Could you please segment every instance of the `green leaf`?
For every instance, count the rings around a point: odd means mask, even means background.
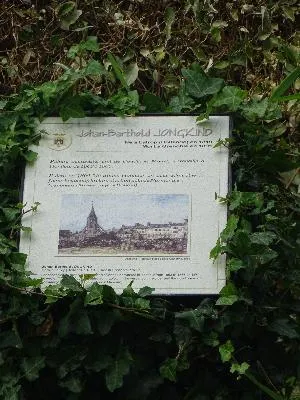
[[[11,347],[16,348],[21,348],[22,346],[21,338],[16,330],[11,330],[9,331],[4,331],[0,333],[0,349],[3,349]]]
[[[253,208],[254,207],[257,211],[259,214],[264,204],[264,198],[262,193],[256,192],[243,192],[235,190],[231,193],[230,200],[229,210],[233,211],[243,207],[249,207]]]
[[[125,92],[122,90],[118,92],[118,93],[114,95],[109,99],[109,103],[113,108],[114,113],[119,116],[132,115],[136,114],[139,110],[139,96],[137,90]]]
[[[105,354],[104,355],[102,351],[101,354],[100,354],[93,352],[91,359],[87,360],[86,364],[85,362],[85,367],[87,370],[91,370],[96,372],[100,372],[106,369],[113,364],[114,360],[113,360],[112,356]]]
[[[207,77],[202,73],[194,70],[184,69],[183,68],[182,73],[185,79],[185,86],[188,93],[192,96],[196,98],[201,98],[213,94],[218,93],[221,89],[224,83],[223,79],[217,78],[211,78]]]
[[[39,378],[40,369],[41,371],[45,366],[45,356],[38,356],[36,357],[30,357],[23,358],[21,363],[21,367],[27,380],[29,381],[33,381]]]
[[[114,309],[112,310],[97,310],[94,315],[96,324],[97,331],[103,336],[107,335],[110,331],[112,327],[115,323],[121,319],[121,315],[119,311]]]
[[[233,237],[238,225],[239,219],[240,218],[236,215],[232,214],[228,219],[225,229],[222,232],[220,236],[222,240],[223,241],[227,241],[231,239]]]
[[[230,361],[234,352],[234,348],[231,341],[229,340],[224,344],[219,346],[219,352],[223,363],[226,362]]]
[[[242,113],[248,120],[253,122],[258,119],[262,119],[265,115],[267,111],[269,104],[269,100],[266,98],[262,100],[253,100],[246,104],[241,107],[242,111]]]
[[[171,381],[172,382],[176,382],[176,375],[178,363],[178,360],[173,358],[168,358],[168,359],[164,361],[162,365],[160,366],[159,370],[162,377]]]
[[[179,319],[180,320],[184,320],[188,322],[189,326],[199,332],[202,332],[204,324],[205,318],[202,311],[198,309],[187,311],[175,313],[175,318]]]
[[[0,100],[0,110],[3,110],[8,102],[9,101],[4,100]]]
[[[51,367],[55,367],[56,369],[57,375],[59,378],[63,378],[67,376],[71,372],[79,369],[82,365],[87,356],[87,350],[85,347],[81,347],[79,343],[73,345],[69,345],[61,349],[61,352],[56,352],[52,358],[48,358],[47,363]]]
[[[142,297],[150,296],[155,290],[155,289],[148,286],[144,286],[146,287],[142,287],[138,292],[138,294],[141,298]]]
[[[175,16],[176,16],[174,9],[171,7],[167,7],[164,14],[165,26],[164,32],[166,36],[166,43],[171,37],[172,26],[175,20]]]
[[[16,208],[2,208],[2,210],[6,219],[11,222],[16,220],[20,215],[20,210]]]
[[[216,305],[223,306],[229,306],[233,304],[239,300],[239,297],[236,295],[229,295],[227,296],[223,296],[219,298],[216,302]]]
[[[61,286],[73,292],[82,292],[84,289],[80,283],[80,282],[77,281],[74,276],[70,275],[63,275],[61,281]]]
[[[235,303],[235,302],[239,300],[238,291],[234,284],[231,282],[230,282],[220,291],[220,295],[221,297],[217,300],[216,305],[231,305]]]
[[[96,305],[103,304],[104,301],[112,303],[116,303],[117,301],[117,297],[115,292],[113,288],[109,286],[105,285],[101,285],[96,282],[94,282],[88,289],[87,295],[86,295],[84,303],[86,305]]]
[[[211,249],[209,257],[210,257],[210,259],[216,260],[218,256],[222,253],[222,251],[224,248],[224,246],[222,246],[220,238],[218,238],[216,245]]]
[[[84,304],[87,305],[96,305],[103,304],[103,285],[100,285],[96,282],[94,282],[88,290],[88,292],[85,298],[85,300]]]
[[[98,41],[97,36],[88,36],[86,41],[82,43],[82,45],[83,49],[94,52],[99,52],[100,50]]]
[[[300,75],[300,67],[296,67],[280,84],[274,91],[270,98],[271,101],[276,101],[292,86],[295,81]]]
[[[55,284],[57,285],[50,285],[45,288],[44,293],[46,295],[46,299],[45,303],[48,304],[54,303],[61,298],[67,295],[67,293],[65,292],[60,284]]]
[[[129,373],[130,367],[132,360],[131,354],[129,352],[127,348],[122,348],[119,352],[114,360],[107,370],[105,375],[106,385],[109,391],[112,392],[119,388],[123,386],[123,377]]]
[[[59,111],[60,116],[64,122],[71,118],[81,118],[85,117],[85,112],[81,104],[81,100],[79,96],[74,96],[76,97],[67,98],[61,105]]]
[[[83,73],[84,76],[97,76],[106,75],[107,73],[104,66],[99,62],[95,60],[91,60],[84,69],[82,73]]]
[[[136,308],[142,310],[149,310],[150,308],[150,300],[149,300],[142,298],[138,298],[134,300],[134,305],[133,303],[134,308]],[[124,305],[126,305],[126,301],[125,300]],[[129,303],[130,304],[132,304],[131,300]],[[124,297],[123,300],[124,302]]]
[[[195,105],[195,103],[193,99],[187,95],[185,88],[185,85],[182,85],[177,96],[172,97],[169,104],[168,109],[169,112],[178,113],[189,110],[192,110]]]
[[[110,53],[108,53],[108,59],[110,62],[114,72],[116,76],[120,81],[123,87],[127,89],[130,87],[128,85],[126,79],[124,72],[120,65],[114,56]]]
[[[223,296],[236,295],[238,294],[238,290],[234,284],[235,283],[229,282],[226,286],[221,289],[220,294],[221,295]]]
[[[249,236],[251,243],[263,245],[267,246],[271,244],[277,237],[277,236],[274,232],[268,231],[264,231],[266,232],[256,232],[252,234]]]
[[[81,380],[78,376],[74,375],[75,376],[71,375],[64,380],[59,382],[59,386],[63,387],[69,390],[70,392],[75,393],[81,393],[83,389],[83,384]]]
[[[271,261],[276,258],[277,258],[278,254],[277,252],[269,248],[266,248],[263,252],[258,254],[255,256],[260,264],[265,264]]]
[[[38,153],[35,152],[31,150],[28,150],[27,152],[23,154],[23,155],[27,162],[32,163],[36,161],[38,156]]]
[[[150,113],[152,113],[164,111],[165,107],[165,105],[159,96],[157,96],[149,92],[147,92],[143,95],[142,102],[143,106],[145,107],[145,112]]]
[[[234,86],[225,86],[220,93],[217,94],[214,98],[212,103],[214,107],[226,106],[229,112],[230,111],[236,111],[247,95],[247,91],[243,90],[238,87]]]
[[[74,24],[78,19],[82,13],[82,11],[81,10],[77,10],[76,3],[72,1],[67,1],[67,2],[60,4],[56,9],[56,13],[58,16],[60,20],[60,25],[61,29],[65,30],[69,30],[70,25]]]
[[[83,308],[82,299],[79,297],[77,297],[70,306],[70,309],[67,315],[61,318],[58,329],[58,333],[60,337],[64,337],[71,333],[75,333],[79,335],[89,335],[93,333],[92,331],[91,324],[88,314],[85,308]]]
[[[207,345],[211,347],[215,347],[219,345],[220,342],[219,341],[218,334],[215,332],[213,331],[208,334],[203,336],[203,342]]]
[[[284,319],[278,319],[271,323],[268,327],[269,330],[275,332],[281,336],[285,336],[291,339],[299,338],[300,334],[296,331],[296,325],[290,321],[286,318],[282,318]]]
[[[137,63],[132,63],[124,69],[124,76],[126,83],[128,87],[134,83],[138,77],[139,69]]]
[[[240,375],[244,375],[249,368],[251,366],[248,363],[244,362],[242,364],[234,363],[232,363],[230,370],[231,373],[237,372]]]
[[[246,268],[246,267],[242,260],[234,258],[232,259],[230,259],[227,263],[228,270],[234,272],[244,268]]]

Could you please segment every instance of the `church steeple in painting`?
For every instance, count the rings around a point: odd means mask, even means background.
[[[89,237],[98,235],[104,232],[103,228],[98,224],[98,220],[95,212],[93,202],[92,205],[91,210],[87,218],[87,222],[85,227],[82,232],[87,236],[89,236]]]
[[[87,218],[87,222],[86,226],[90,228],[96,228],[98,225],[97,217],[94,208],[93,204],[92,202],[92,207],[90,213]]]

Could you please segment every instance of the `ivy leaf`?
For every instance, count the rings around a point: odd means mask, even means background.
[[[70,98],[68,97],[60,107],[59,112],[59,114],[63,121],[66,121],[71,118],[81,118],[85,117],[85,112],[81,104],[81,100],[79,96],[75,96]]]
[[[274,232],[268,231],[264,231],[266,232],[256,232],[249,235],[249,236],[251,243],[268,246],[269,245],[277,238],[277,236]]]
[[[87,65],[83,71],[83,75],[86,76],[97,76],[106,75],[107,72],[106,71],[104,66],[99,62],[95,60],[91,60]]]
[[[85,50],[91,51],[94,52],[99,52],[100,50],[97,36],[88,36],[86,42],[85,40],[82,44],[82,48]]]
[[[171,34],[172,26],[175,20],[175,14],[176,16],[174,9],[171,7],[167,7],[164,14],[165,26],[164,32],[166,36],[166,42],[171,38]]]
[[[113,363],[113,359],[110,355],[104,354],[103,353],[99,354],[95,353],[97,357],[90,357],[93,359],[89,359],[85,364],[85,368],[88,370],[91,370],[96,372],[100,372],[103,370],[107,369]]]
[[[124,71],[124,75],[126,82],[128,86],[132,85],[136,80],[138,77],[139,69],[137,63],[131,63]]]
[[[84,51],[98,52],[100,51],[99,44],[97,41],[98,40],[96,36],[88,36],[86,41],[83,41],[78,44],[71,46],[67,54],[68,58],[72,58],[72,59],[76,57],[76,55],[81,53]]]
[[[225,229],[222,232],[220,236],[221,236],[222,241],[226,241],[230,240],[233,236],[237,228],[239,220],[239,217],[236,215],[232,214],[228,219]]]
[[[239,297],[236,295],[230,295],[226,296],[223,296],[221,297],[217,300],[216,305],[223,306],[228,306],[233,305],[237,300],[238,302]]]
[[[63,275],[61,282],[62,287],[63,287],[73,292],[81,292],[85,289],[81,286],[80,282],[77,281],[74,276],[70,275]]]
[[[71,376],[70,376],[66,379],[62,381],[59,382],[59,386],[63,387],[69,390],[70,392],[75,393],[81,393],[83,389],[83,384],[79,376],[73,375]]]
[[[8,102],[7,100],[0,100],[0,110],[3,110]]]
[[[195,105],[195,101],[190,97],[187,95],[184,84],[180,87],[178,95],[171,98],[168,108],[168,111],[171,112],[175,113],[179,113],[186,110],[192,110]]]
[[[175,314],[175,318],[183,320],[186,320],[189,324],[189,326],[199,332],[202,332],[204,324],[205,318],[202,311],[197,309],[193,310],[187,311],[182,312],[179,312]]]
[[[2,210],[4,214],[6,219],[11,222],[12,221],[14,221],[20,214],[20,210],[15,208],[2,208]]]
[[[264,117],[267,110],[268,109],[269,101],[266,97],[265,99],[261,100],[257,100],[255,99],[248,103],[242,106],[242,113],[248,120],[253,122],[258,119],[262,119]]]
[[[50,304],[55,302],[59,299],[67,295],[67,293],[65,292],[60,284],[55,284],[57,285],[50,285],[45,288],[44,293],[46,296],[45,304]]]
[[[265,264],[271,261],[276,258],[277,258],[278,254],[277,252],[272,249],[268,248],[267,248],[261,253],[259,253],[253,256],[258,260],[258,262],[261,264]]]
[[[247,91],[243,90],[238,87],[234,86],[225,86],[220,93],[219,93],[214,97],[213,102],[213,107],[227,106],[229,112],[230,111],[236,111],[247,95]]]
[[[73,345],[65,347],[59,353],[55,353],[54,357],[47,360],[47,364],[52,367],[57,369],[57,375],[59,378],[63,378],[67,376],[71,372],[77,370],[81,366],[83,361],[87,356],[87,349],[82,347],[77,343],[77,345]]]
[[[110,53],[109,52],[107,56],[109,60],[109,61],[116,76],[119,80],[124,88],[128,89],[128,86],[124,72],[120,64],[116,58]]]
[[[38,153],[35,152],[31,150],[27,150],[29,151],[26,151],[23,155],[27,162],[32,163],[36,161],[38,156]]]
[[[182,69],[182,73],[185,79],[185,86],[188,93],[192,96],[196,98],[201,98],[213,94],[218,93],[221,89],[224,83],[223,79],[217,78],[210,78],[199,72],[194,70]]]
[[[176,374],[177,370],[178,360],[173,358],[168,358],[168,359],[164,361],[162,365],[160,366],[159,370],[162,377],[171,381],[172,382],[176,382]]]
[[[299,338],[300,337],[299,333],[295,330],[295,326],[292,322],[287,319],[283,318],[284,319],[278,319],[274,321],[269,325],[268,329],[271,331],[275,332],[281,336],[285,336],[291,339]]]
[[[138,298],[134,300],[134,307],[141,310],[149,310],[150,308],[150,300],[149,300],[142,298]],[[124,303],[126,306],[126,301]],[[124,301],[124,298],[123,299]]]
[[[155,290],[155,289],[148,286],[144,286],[146,287],[142,287],[138,292],[138,294],[141,298],[142,297],[150,296]]]
[[[219,352],[221,357],[222,363],[227,362],[231,360],[233,352],[234,352],[234,348],[231,341],[229,340],[224,344],[219,346]]]
[[[113,303],[116,303],[117,299],[116,294],[112,287],[105,285],[100,285],[99,283],[95,282],[88,288],[88,292],[85,298],[84,304],[87,305],[96,305],[103,304],[104,300],[105,301]]]
[[[230,370],[231,373],[237,372],[240,375],[244,375],[249,368],[251,366],[246,362],[241,363],[243,364],[233,363],[232,364]]]
[[[58,333],[60,337],[64,337],[70,333],[75,333],[79,335],[88,335],[93,333],[92,330],[90,320],[87,311],[83,307],[82,301],[80,297],[77,297],[70,306],[70,309],[67,315],[63,317],[60,321],[58,329]]]
[[[123,377],[129,373],[131,362],[132,364],[132,358],[127,348],[122,348],[119,352],[114,360],[107,370],[105,375],[106,385],[109,391],[112,392],[119,388],[123,386]]]
[[[72,1],[68,1],[66,2],[61,4],[56,8],[56,12],[60,20],[60,25],[61,29],[65,30],[69,30],[70,25],[74,24],[82,14],[82,11],[77,9],[76,4],[76,3]]]
[[[30,357],[23,358],[21,363],[21,367],[27,380],[29,381],[33,381],[39,378],[39,373],[45,366],[45,357],[43,356],[39,356],[37,357]]]
[[[116,322],[116,321],[120,320],[121,316],[120,312],[117,310],[97,310],[94,315],[96,324],[97,330],[102,336],[107,335],[110,331],[112,327]]]
[[[22,346],[21,338],[16,330],[11,330],[9,331],[4,331],[0,333],[0,349],[3,349],[11,347],[16,348],[21,348]]]
[[[227,264],[228,270],[234,272],[246,267],[242,260],[234,258],[232,259],[230,259]]]
[[[209,257],[210,257],[210,259],[216,260],[219,255],[221,254],[224,249],[224,246],[221,245],[221,241],[219,237],[216,244],[212,249],[211,249]]]
[[[231,282],[230,282],[220,291],[220,295],[221,297],[217,300],[216,305],[231,305],[235,303],[239,298],[237,289],[233,283]]]
[[[142,103],[145,108],[145,112],[151,113],[160,112],[164,110],[165,109],[165,105],[161,99],[161,98],[157,96],[152,93],[148,92],[147,92],[143,95],[142,102]]]

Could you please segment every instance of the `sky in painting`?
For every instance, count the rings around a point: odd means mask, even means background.
[[[60,229],[66,229],[74,232],[82,230],[86,224],[87,217],[93,204],[98,219],[98,223],[103,229],[108,230],[114,228],[119,228],[123,225],[133,225],[137,223],[147,224],[147,222],[156,223],[180,222],[189,217],[189,196],[182,194],[161,194],[133,195],[129,194],[109,195],[84,195],[71,194],[67,195],[63,195],[61,200],[60,221]]]

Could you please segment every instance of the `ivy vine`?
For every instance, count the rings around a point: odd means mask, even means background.
[[[125,71],[117,58],[110,54],[107,66],[93,59],[83,65],[73,67],[61,66],[64,71],[58,79],[38,86],[24,86],[18,95],[13,95],[1,102],[0,139],[0,257],[0,398],[4,400],[31,399],[84,399],[100,397],[131,400],[138,399],[219,400],[296,399],[299,395],[300,345],[300,293],[299,152],[294,137],[298,121],[286,119],[288,109],[299,110],[299,94],[286,93],[300,73],[297,67],[269,97],[251,97],[248,92],[207,74],[196,63],[184,69],[178,94],[166,100],[148,92],[141,95],[131,87],[134,70]],[[82,275],[80,281],[65,275],[59,284],[40,290],[41,280],[32,278],[26,268],[26,255],[18,252],[18,236],[21,229],[30,229],[22,225],[21,216],[36,211],[38,204],[22,204],[19,197],[22,171],[26,162],[33,163],[37,155],[29,149],[31,144],[38,143],[37,122],[50,115],[59,115],[64,120],[89,116],[116,115],[124,117],[142,112],[199,113],[199,123],[213,113],[231,112],[234,122],[233,138],[215,145],[230,146],[234,185],[232,193],[219,200],[229,205],[230,216],[227,224],[211,254],[212,259],[227,253],[227,283],[218,297],[160,298],[152,295],[153,289],[146,287],[135,293],[130,285],[118,296],[111,287],[97,283],[89,284],[90,275]],[[115,76],[115,85],[106,97],[81,89],[81,82],[96,77],[105,81],[108,74]],[[80,43],[69,50],[70,58],[85,51],[98,51],[94,44]]]

